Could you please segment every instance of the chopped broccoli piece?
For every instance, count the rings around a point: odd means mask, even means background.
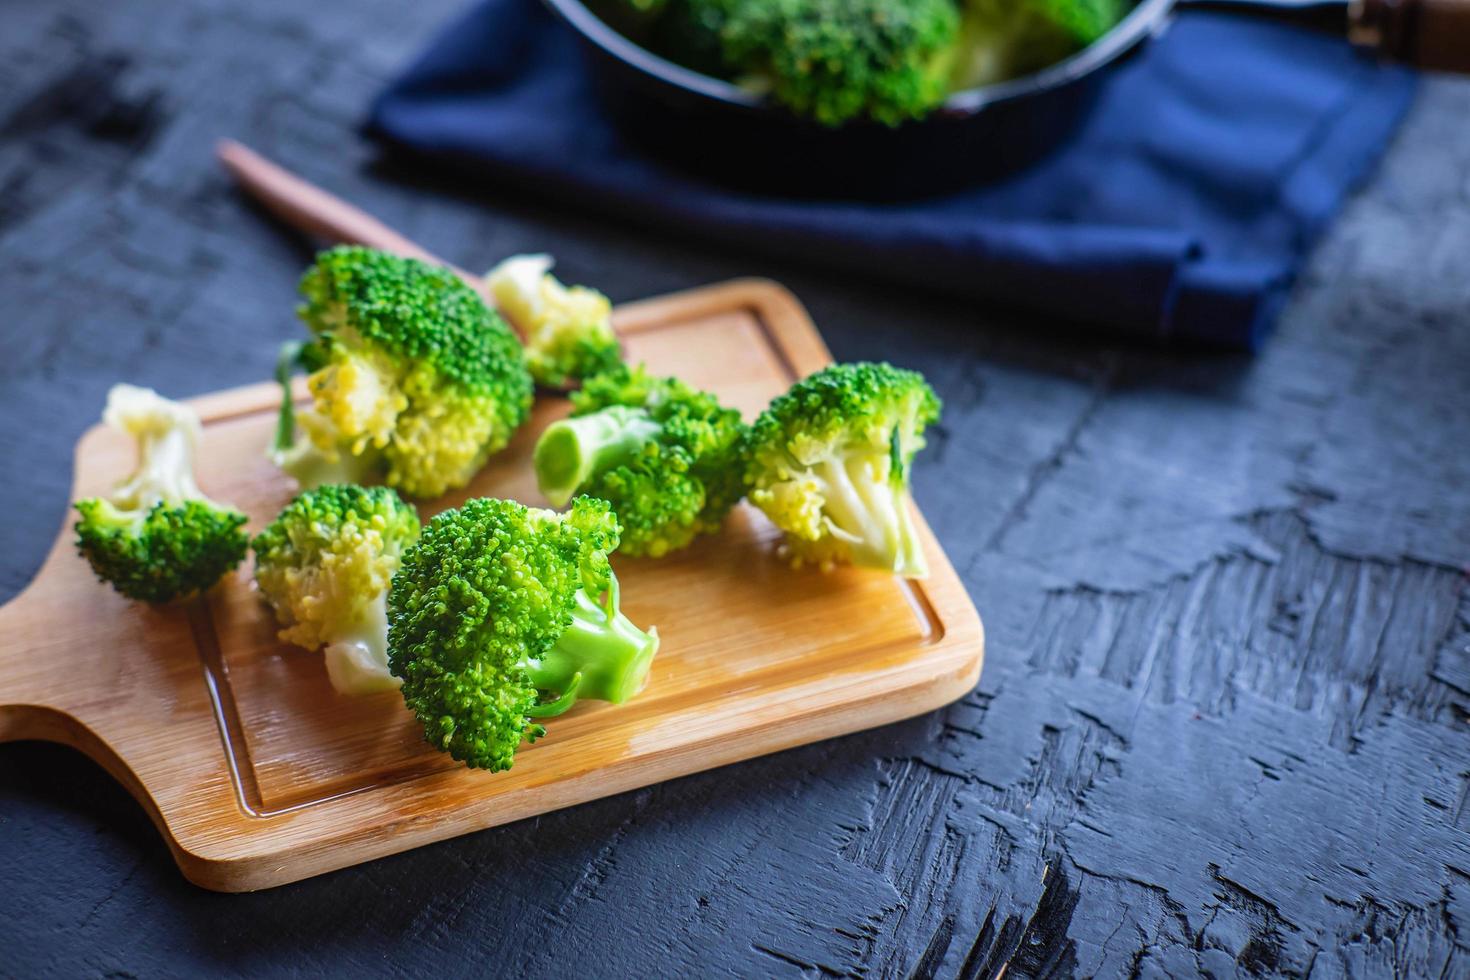
[[[614,17],[658,52],[695,70],[722,74],[749,89],[767,93],[794,112],[830,126],[864,118],[892,126],[923,114],[945,97],[960,18],[956,0],[622,0]]]
[[[207,590],[243,559],[246,550],[245,515],[209,500],[198,488],[193,473],[201,425],[193,410],[145,388],[120,383],[110,390],[103,418],[108,425],[136,439],[140,458],[136,472],[107,496],[78,501],[77,546],[99,577],[128,598],[157,603]]]
[[[866,119],[893,126],[929,113],[953,90],[1007,79],[1046,67],[1088,45],[1116,24],[1131,5],[1130,0],[602,0],[616,23],[642,44],[694,70],[721,75],[771,97],[796,113],[830,126]]]
[[[1025,5],[1044,28],[1059,31],[1072,41],[1075,49],[1092,43],[1113,28],[1127,12],[1131,5],[1127,0],[1032,0]],[[995,0],[970,0],[970,2],[989,3]]]
[[[712,0],[725,8],[719,29],[726,61],[768,83],[773,97],[796,112],[829,126],[864,117],[891,126],[922,115],[945,98],[954,57],[960,16],[954,0]]]
[[[539,486],[552,504],[559,507],[579,491],[610,502],[623,528],[623,550],[630,554],[658,557],[688,545],[697,535],[716,531],[742,494],[740,448],[744,430],[738,411],[721,406],[715,396],[692,388],[675,378],[654,378],[641,366],[632,369],[624,365],[589,380],[572,396],[573,416],[549,425],[537,444],[533,458]]]
[[[389,593],[389,662],[393,673],[403,679],[402,696],[423,725],[427,741],[471,767],[500,771],[510,768],[519,745],[546,733],[535,719],[559,715],[581,697],[621,703],[641,690],[658,645],[657,631],[642,632],[620,612],[618,586],[607,556],[618,545],[619,525],[606,502],[582,496],[565,515],[490,498],[472,499],[431,519],[417,545],[406,551]]]
[[[512,255],[486,274],[486,287],[491,300],[523,337],[530,372],[537,383],[550,388],[561,388],[611,368],[621,361],[619,345],[611,323],[611,303],[604,294],[583,286],[566,287],[549,272],[554,262],[549,255]]]
[[[923,430],[940,416],[941,403],[920,374],[883,363],[834,364],[801,381],[775,400],[749,429],[747,478],[751,500],[786,534],[786,547],[797,565],[808,562],[827,568],[840,561],[888,571],[907,577],[925,577],[928,567],[905,501],[912,459],[924,445]]]
[[[417,540],[421,529],[416,512],[390,488],[347,485],[326,485],[299,494],[252,543],[256,558],[255,579],[263,596],[270,602],[282,627],[279,638],[309,650],[324,648],[328,676],[334,688],[343,694],[364,694],[397,688],[399,681],[388,671],[386,593],[403,551]]]
[[[346,246],[323,252],[301,280],[306,301],[297,311],[316,337],[299,355],[314,369],[308,380],[315,407],[296,416],[312,445],[299,450],[279,431],[271,454],[307,487],[321,480],[363,481],[378,476],[413,497],[432,497],[466,484],[491,454],[503,447],[529,414],[533,386],[520,345],[508,327],[473,290],[446,269],[362,247]]]

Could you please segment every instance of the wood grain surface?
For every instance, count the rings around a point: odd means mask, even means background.
[[[776,977],[1295,977],[1464,976],[1470,973],[1470,492],[1470,276],[1470,83],[1427,77],[1398,140],[1314,250],[1270,344],[1254,359],[1140,348],[988,305],[921,296],[802,262],[593,219],[553,190],[506,186],[491,173],[443,177],[379,155],[354,134],[368,101],[464,3],[460,0],[57,1],[0,4],[0,446],[8,483],[0,530],[0,597],[12,598],[35,576],[68,512],[73,448],[119,379],[184,397],[267,378],[278,344],[301,330],[290,311],[312,248],[236,192],[212,154],[217,138],[233,135],[471,271],[518,252],[551,251],[565,280],[594,284],[620,302],[744,275],[773,276],[798,293],[838,359],[888,358],[924,372],[945,400],[945,417],[916,463],[915,497],[986,620],[986,662],[980,685],[954,705],[914,719],[674,780],[262,892],[214,895],[186,882],[148,815],[112,777],[76,751],[35,741],[0,746],[0,973],[22,977]]]
[[[129,602],[96,581],[64,532],[34,584],[0,611],[0,740],[48,738],[83,750],[120,779],[153,816],[186,876],[204,887],[234,892],[272,886],[632,788],[930,711],[969,692],[979,677],[984,637],[973,605],[921,517],[917,525],[933,571],[922,583],[847,568],[830,574],[792,569],[775,555],[780,535],[754,508],[741,504],[721,533],[663,560],[616,560],[626,614],[645,628],[658,627],[662,641],[646,690],[624,706],[582,703],[550,725],[548,736],[520,750],[514,769],[498,775],[468,770],[424,742],[421,727],[395,692],[360,698],[334,694],[321,657],[278,641],[275,620],[252,587],[248,562],[204,598],[160,608]],[[716,393],[750,419],[796,380],[831,360],[796,299],[776,284],[748,280],[619,308],[614,320],[630,358]],[[239,507],[258,531],[285,505],[296,489],[262,454],[274,430],[279,389],[267,383],[194,400],[204,422],[197,476],[206,494]],[[468,486],[420,508],[422,518],[474,496],[506,497],[542,507],[530,460],[538,433],[568,411],[565,398],[539,398],[529,422]],[[135,451],[130,438],[97,426],[77,446],[76,498],[102,494],[132,470]]]

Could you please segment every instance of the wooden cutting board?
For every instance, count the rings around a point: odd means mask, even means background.
[[[982,621],[923,519],[918,520],[933,574],[921,583],[850,569],[827,574],[790,569],[773,555],[779,535],[758,511],[742,503],[719,534],[662,561],[615,557],[626,612],[639,626],[657,626],[663,642],[645,691],[625,706],[585,703],[550,723],[548,737],[524,748],[509,773],[471,772],[428,746],[396,693],[353,699],[330,688],[321,656],[276,641],[273,619],[252,590],[248,562],[204,598],[160,609],[130,603],[97,581],[73,548],[68,525],[32,585],[0,612],[0,740],[47,739],[74,746],[98,761],[137,797],[165,837],[184,875],[207,889],[241,891],[274,886],[450,837],[732,762],[927,712],[967,693],[978,680],[983,656]],[[621,307],[615,319],[631,358],[710,390],[752,417],[775,395],[831,359],[805,312],[790,293],[769,282],[739,281]],[[204,425],[199,481],[207,494],[242,508],[257,531],[287,502],[294,488],[262,455],[275,421],[277,388],[261,384],[196,399]],[[420,509],[423,517],[471,496],[494,495],[543,506],[529,463],[538,432],[568,409],[563,399],[542,399],[526,429],[466,489]],[[77,447],[74,499],[104,492],[134,465],[130,441],[98,426]]]

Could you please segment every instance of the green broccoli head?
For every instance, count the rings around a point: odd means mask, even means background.
[[[883,363],[834,364],[801,381],[775,400],[749,429],[747,479],[751,500],[786,534],[786,547],[797,564],[807,562],[826,567],[842,562],[889,571],[907,577],[924,577],[928,568],[905,501],[912,458],[924,446],[923,430],[940,416],[940,401],[920,374]]]
[[[428,741],[469,766],[497,771],[511,768],[518,745],[546,733],[536,719],[562,713],[581,697],[622,703],[641,689],[658,645],[657,631],[641,632],[619,610],[618,586],[607,557],[620,538],[617,520],[606,502],[582,496],[563,514],[490,498],[473,499],[430,520],[417,544],[406,552],[389,592],[389,665],[402,682],[405,701],[422,723]]]
[[[1031,0],[1030,6],[1038,19],[1054,27],[1059,31],[1069,37],[1078,48],[1091,44],[1114,27],[1127,12],[1131,5],[1128,0]]]
[[[554,262],[549,255],[512,255],[486,274],[486,288],[491,300],[523,337],[529,369],[537,384],[558,389],[611,368],[620,362],[620,347],[611,322],[611,303],[604,294],[583,286],[566,287],[549,272]]]
[[[642,367],[622,366],[586,381],[581,390],[572,395],[573,415],[548,427],[538,442],[533,459],[541,491],[558,507],[579,491],[610,502],[622,526],[623,550],[630,554],[658,557],[688,545],[698,534],[715,532],[743,493],[741,451],[744,426],[737,411],[722,406],[713,395],[694,389],[675,378],[654,378]]]
[[[797,113],[831,126],[863,118],[892,126],[922,116],[940,104],[951,90],[1001,81],[1047,67],[1093,42],[1118,22],[1132,5],[1131,0],[603,0],[615,22],[658,52],[697,71],[721,75],[764,93]]]
[[[960,20],[955,0],[712,0],[724,13],[718,20],[724,56],[731,65],[754,73],[769,86],[774,98],[797,113],[831,126],[864,117],[890,126],[923,115],[946,97]]]
[[[396,688],[399,682],[388,671],[386,637],[386,593],[403,551],[417,540],[421,529],[416,512],[390,488],[349,485],[326,485],[299,494],[254,541],[256,583],[282,626],[278,637],[309,650],[324,648],[328,675],[335,689],[344,694],[362,694]]]
[[[378,475],[410,496],[431,497],[466,484],[492,453],[503,447],[529,414],[533,386],[520,345],[506,324],[450,270],[362,247],[344,246],[324,252],[300,283],[305,303],[297,310],[316,338],[299,356],[314,369],[308,380],[314,408],[297,416],[313,447],[305,453],[278,437],[274,454],[307,485],[318,478],[354,480]]]
[[[77,546],[99,577],[128,598],[160,603],[206,590],[243,559],[247,541],[243,528],[245,515],[207,499],[196,485],[193,472],[200,425],[197,415],[186,406],[166,399],[149,389],[119,383],[110,390],[103,421],[137,440],[139,465],[133,476],[121,483],[106,497],[78,501]]]

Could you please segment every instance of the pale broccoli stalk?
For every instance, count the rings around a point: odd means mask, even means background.
[[[605,295],[583,286],[566,287],[550,273],[554,261],[548,254],[516,255],[504,260],[486,274],[486,289],[492,302],[519,332],[526,348],[528,367],[537,383],[550,388],[561,388],[613,367],[620,359],[619,345],[611,323],[611,304]]]
[[[605,502],[581,496],[564,515],[498,499],[476,498],[431,520],[416,546],[406,551],[389,593],[389,660],[393,673],[402,679],[404,701],[419,719],[429,742],[469,766],[497,771],[510,768],[519,745],[546,733],[536,720],[561,714],[582,698],[622,703],[642,689],[659,643],[656,630],[641,631],[620,611],[618,587],[606,555],[618,545],[618,523]]]
[[[193,410],[145,388],[120,383],[110,390],[103,418],[109,426],[136,439],[139,459],[137,471],[105,497],[78,501],[77,546],[99,577],[126,597],[160,603],[208,589],[245,556],[244,514],[209,500],[200,490],[193,475],[201,425]]]
[[[501,318],[477,294],[446,268],[361,247],[340,247],[321,254],[302,279],[301,290],[306,300],[298,311],[315,336],[298,354],[312,372],[307,379],[314,406],[296,414],[285,391],[273,455],[306,486],[322,481],[381,479],[413,497],[433,497],[466,484],[528,417],[533,385],[520,344]],[[288,351],[278,374],[287,382],[292,364]],[[310,439],[309,445],[296,445],[296,421]]]
[[[914,578],[927,576],[927,562],[906,500],[912,458],[924,444],[923,429],[938,418],[941,404],[920,375],[884,364],[861,363],[833,365],[802,381],[774,401],[750,429],[746,477],[751,499],[786,535],[785,547],[796,564],[813,563],[825,568],[844,562]]]
[[[402,681],[392,676],[387,664],[387,634],[386,589],[362,607],[359,619],[323,648],[324,661],[330,682],[338,692],[351,695],[367,694],[397,689]]]
[[[345,694],[365,694],[397,688],[399,681],[388,671],[386,593],[403,551],[418,539],[420,528],[416,513],[390,488],[329,485],[298,495],[254,541],[257,585],[281,622],[280,638],[309,650],[323,649],[328,676],[335,690]]]

